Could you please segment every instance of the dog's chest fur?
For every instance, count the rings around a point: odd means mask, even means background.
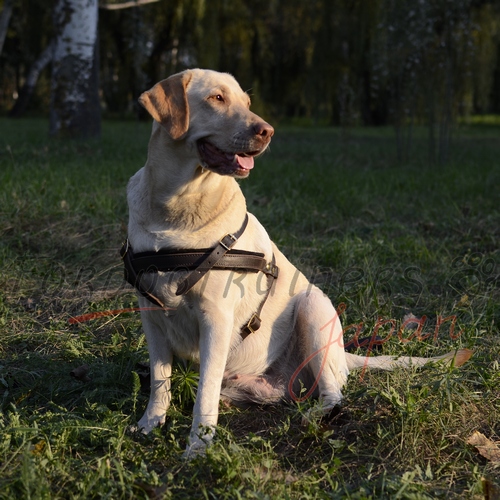
[[[242,273],[220,270],[215,270],[208,272],[201,281],[197,283],[190,293],[184,296],[176,296],[177,285],[185,278],[185,273],[178,272],[160,273],[143,277],[154,282],[155,294],[165,306],[166,311],[152,310],[147,310],[142,313],[149,316],[151,321],[159,325],[163,331],[168,332],[168,340],[175,354],[179,357],[199,362],[199,347],[200,331],[206,321],[214,321],[214,317],[220,309],[220,305],[224,304],[223,311],[234,311],[234,315],[225,315],[221,322],[233,321],[232,347],[236,347],[241,341],[240,333],[242,327],[259,306],[262,295],[251,292],[263,287],[265,282],[260,274],[250,273]],[[141,297],[141,307],[148,309],[152,304],[146,299]]]

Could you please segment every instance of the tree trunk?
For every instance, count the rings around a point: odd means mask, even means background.
[[[23,114],[26,108],[36,86],[39,76],[42,71],[52,59],[55,44],[53,39],[43,51],[31,67],[26,78],[26,80],[13,107],[9,112],[8,116],[12,118],[18,118]]]
[[[2,11],[0,14],[0,53],[1,55],[6,36],[9,23],[13,8],[13,0],[4,0],[4,6]]]
[[[91,138],[100,136],[101,115],[99,100],[98,71],[98,0],[58,0],[55,8],[54,19],[56,38],[53,56],[51,91],[50,129],[51,135],[74,138]]]
[[[100,7],[101,9],[112,10],[118,10],[136,7],[160,1],[161,0],[133,0],[117,4],[101,4]]]

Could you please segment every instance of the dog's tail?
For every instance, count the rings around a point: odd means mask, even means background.
[[[456,366],[460,366],[470,359],[474,351],[467,349],[458,349],[460,350],[450,352],[445,355],[427,358],[417,357],[409,357],[405,356],[401,357],[391,356],[362,356],[346,353],[346,359],[349,370],[360,368],[391,370],[398,367],[419,367],[429,363],[440,362],[445,362],[447,365],[452,363]]]

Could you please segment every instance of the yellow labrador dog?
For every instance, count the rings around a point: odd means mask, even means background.
[[[173,355],[199,363],[200,375],[187,454],[202,449],[212,437],[217,423],[220,396],[235,402],[249,401],[267,403],[300,396],[301,389],[320,398],[322,410],[326,412],[342,401],[341,391],[350,370],[364,366],[387,369],[397,366],[420,365],[440,358],[462,364],[471,354],[466,350],[436,358],[361,357],[345,352],[342,340],[343,330],[336,311],[329,299],[292,265],[273,243],[262,225],[249,213],[237,180],[247,177],[254,166],[254,159],[265,151],[274,133],[273,127],[249,110],[251,100],[231,75],[194,68],[172,76],[141,95],[140,102],[154,119],[146,165],[131,178],[128,187],[129,221],[127,242],[122,251],[128,280],[138,288],[142,320],[150,354],[151,392],[148,407],[137,425],[145,434],[164,422],[170,399],[170,381]]]

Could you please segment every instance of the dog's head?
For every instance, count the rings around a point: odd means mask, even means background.
[[[151,89],[140,96],[139,101],[156,121],[160,123],[174,141],[186,141],[193,145],[201,166],[220,175],[229,175],[237,177],[247,177],[254,164],[254,158],[265,151],[274,133],[274,128],[250,110],[250,99],[231,75],[208,70],[195,69],[176,74],[158,83]]]

